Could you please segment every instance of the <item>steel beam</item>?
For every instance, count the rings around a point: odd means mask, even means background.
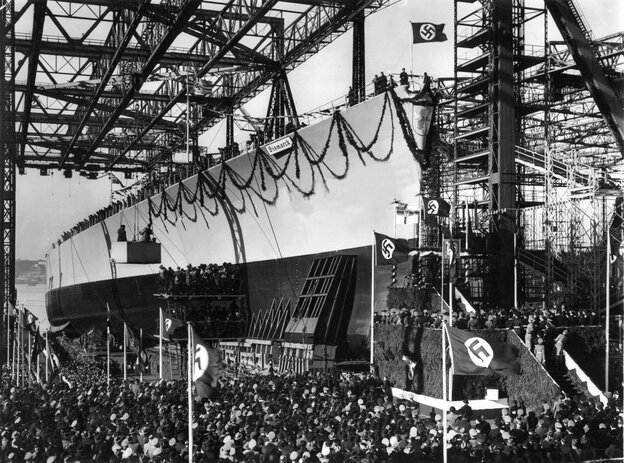
[[[28,55],[28,67],[26,88],[24,93],[23,100],[24,116],[21,128],[24,137],[28,130],[29,121],[33,96],[33,92],[35,84],[43,29],[46,17],[45,12],[47,8],[47,0],[35,0],[33,14],[33,24],[31,41]],[[19,155],[20,159],[24,156],[25,146],[22,144]]]
[[[120,61],[134,33],[138,27],[148,5],[150,4],[151,0],[144,0],[136,12],[134,17],[118,47],[114,55],[108,64],[108,67],[102,77],[99,85],[79,123],[75,130],[73,137],[62,156],[58,167],[62,167],[64,163],[67,159],[71,152],[73,147],[90,117],[98,101],[102,95],[107,85],[110,80],[117,65]]]
[[[195,11],[201,5],[201,0],[188,0],[182,8],[173,22],[167,33],[160,42],[157,48],[154,50],[141,70],[140,76],[144,81],[157,65],[159,60],[164,54],[174,40],[179,34]],[[95,150],[104,137],[110,130],[118,118],[138,91],[135,84],[129,88],[126,92],[118,106],[113,112],[93,141],[90,147],[84,155],[81,164],[84,164]]]
[[[257,23],[258,19],[264,16],[276,4],[278,0],[269,0],[260,7],[256,9],[250,17],[249,21],[240,28],[231,38],[197,73],[197,78],[201,78],[207,74],[215,63],[217,63],[235,44],[239,42],[244,35],[248,31]],[[149,132],[154,124],[168,113],[170,109],[186,95],[187,88],[183,88],[178,94],[174,96],[170,103],[166,105],[160,113],[155,116],[153,122],[140,133],[115,159],[106,169],[112,168],[118,160],[128,152],[132,147],[136,143]]]

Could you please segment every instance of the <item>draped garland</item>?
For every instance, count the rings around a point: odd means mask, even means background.
[[[368,159],[374,162],[384,162],[389,160],[393,152],[395,137],[395,112],[402,135],[415,160],[423,167],[424,163],[423,151],[418,149],[411,124],[401,101],[393,89],[385,93],[381,113],[371,140],[367,143],[362,142],[355,130],[339,111],[333,112],[328,133],[321,152],[317,154],[313,148],[295,131],[293,138],[293,146],[282,167],[277,163],[274,157],[266,154],[260,149],[256,150],[248,177],[244,178],[223,160],[217,178],[207,170],[198,174],[194,190],[190,188],[182,181],[178,182],[177,192],[170,196],[164,189],[160,194],[148,199],[149,215],[174,224],[179,217],[195,222],[199,216],[197,205],[201,208],[201,214],[206,220],[204,211],[213,216],[219,215],[219,203],[227,198],[226,187],[238,191],[240,204],[237,208],[229,204],[237,213],[245,212],[248,200],[255,212],[255,198],[268,205],[274,205],[278,198],[277,183],[281,181],[289,191],[296,191],[304,197],[308,197],[314,194],[318,179],[327,189],[327,175],[339,180],[346,178],[350,164],[349,148],[355,151],[360,161],[365,165]],[[380,156],[375,155],[372,150],[378,142],[382,126],[390,117],[391,135],[388,152]],[[338,138],[338,146],[344,162],[344,168],[340,171],[327,164],[326,159],[333,138]],[[310,187],[305,188],[300,185],[302,163],[307,166],[311,173]],[[272,181],[275,187],[272,193],[268,193],[267,181]],[[289,172],[290,163],[294,163],[294,177]],[[193,208],[184,208],[184,203],[190,204]]]

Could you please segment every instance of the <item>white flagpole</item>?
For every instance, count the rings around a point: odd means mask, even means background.
[[[446,353],[446,342],[445,329],[446,323],[443,317],[441,334],[442,340],[442,371],[443,393],[443,406],[442,415],[443,431],[442,429],[443,437],[443,463],[447,463],[448,459],[447,445],[447,376]],[[449,318],[450,321],[450,315]]]
[[[23,313],[20,309],[19,315],[19,319],[17,337],[17,385],[19,386],[22,381],[22,373],[23,373],[22,369],[23,365],[22,366],[23,341],[22,343],[23,337],[23,333],[22,329],[23,325]]]
[[[411,80],[413,73],[413,29],[412,22],[410,22],[409,34],[409,38],[410,56],[410,77],[408,80],[408,89],[410,88]]]
[[[110,384],[110,308],[108,303],[106,303],[107,311],[107,327],[106,331],[107,335],[106,335],[107,357],[107,386],[111,385]]]
[[[163,312],[162,307],[159,307],[159,378],[162,379],[163,377],[163,320]]]
[[[29,330],[27,334],[28,338],[28,349],[27,354],[28,372],[27,377],[29,382],[31,382],[31,360],[32,354],[31,356],[32,350],[32,340],[30,330]]]
[[[609,350],[610,306],[610,277],[611,255],[611,245],[610,230],[607,228],[607,254],[606,277],[606,297],[605,320],[605,338],[606,342],[605,349],[605,383],[604,390],[609,391]]]
[[[139,357],[140,381],[142,384],[143,380],[143,372],[145,365],[143,360],[142,355],[144,351],[143,342],[143,335],[142,328],[140,328],[140,342]]]
[[[124,320],[124,331],[123,336],[124,334],[123,347],[123,357],[124,381],[128,380],[127,379],[127,341],[128,343],[127,334],[127,326]]]
[[[187,346],[188,368],[187,375],[188,385],[187,389],[188,395],[188,440],[189,444],[188,459],[189,463],[193,462],[193,431],[192,427],[193,423],[193,409],[192,390],[193,368],[193,353],[194,351],[193,346],[192,331],[191,324],[187,322],[187,333],[188,339]]]
[[[46,359],[45,370],[46,384],[49,380],[49,362],[51,355],[50,356],[49,336],[49,331],[50,330],[46,331]]]
[[[375,234],[373,229],[372,237],[371,258],[371,298],[370,305],[371,303],[370,314],[370,337],[371,335],[370,344],[370,367],[372,372],[374,365],[374,308],[375,286],[375,257],[376,249]]]

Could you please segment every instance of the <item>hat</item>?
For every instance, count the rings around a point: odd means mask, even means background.
[[[296,451],[292,451],[290,454],[290,460],[294,460],[293,461],[297,459],[299,455],[298,454]]]
[[[126,421],[128,418],[129,420],[129,415],[128,413],[124,413],[124,414],[121,418],[121,420]]]

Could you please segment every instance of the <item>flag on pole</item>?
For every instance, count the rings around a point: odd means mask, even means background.
[[[443,199],[439,197],[429,198],[423,197],[424,209],[424,216],[425,220],[428,216],[435,216],[448,217],[450,213],[450,204]]]
[[[32,345],[31,358],[31,363],[36,362],[38,355],[43,352],[44,348],[44,341],[40,334],[39,328],[37,328],[34,334],[34,337]]]
[[[125,339],[125,347],[130,348],[136,350],[138,346],[138,343],[137,338],[134,332],[129,327],[126,323],[124,323]]]
[[[148,358],[147,353],[144,348],[143,343],[143,334],[141,329],[139,339],[136,364],[137,364],[137,371],[142,372],[147,372]]]
[[[184,326],[183,322],[175,318],[168,315],[163,314],[162,321],[163,325],[161,329],[162,336],[164,340],[170,341],[172,336],[176,329]]]
[[[35,325],[37,318],[35,315],[31,313],[28,309],[24,307],[25,320],[25,324],[24,328],[33,333],[35,332]]]
[[[52,376],[59,371],[61,366],[60,360],[55,351],[52,345],[52,343],[48,342],[49,348],[49,353],[47,348],[43,348],[43,352],[46,358],[50,363],[51,370]]]
[[[197,335],[191,326],[194,347],[193,366],[193,380],[196,386],[198,395],[203,398],[210,398],[214,396],[217,387],[218,381],[224,370],[224,366],[220,352],[216,349],[207,346],[201,338]]]
[[[488,341],[474,333],[451,327],[445,326],[449,339],[453,373],[457,375],[489,375],[508,376],[520,374],[519,354],[515,347],[505,343]]]
[[[475,309],[457,287],[454,287],[455,298],[460,300],[460,304],[463,308],[465,312],[466,313],[470,314],[471,313],[475,313],[476,315],[476,311]]]
[[[419,211],[406,208],[396,208],[396,224],[417,224],[419,221],[419,215],[420,217]]]
[[[412,250],[409,246],[407,240],[403,239],[395,239],[379,233],[375,233],[377,265],[388,265],[401,263],[407,261],[409,254]]]
[[[411,24],[412,28],[413,44],[432,42],[442,42],[448,40],[446,35],[443,31],[446,24],[435,24],[428,22],[412,22]]]

